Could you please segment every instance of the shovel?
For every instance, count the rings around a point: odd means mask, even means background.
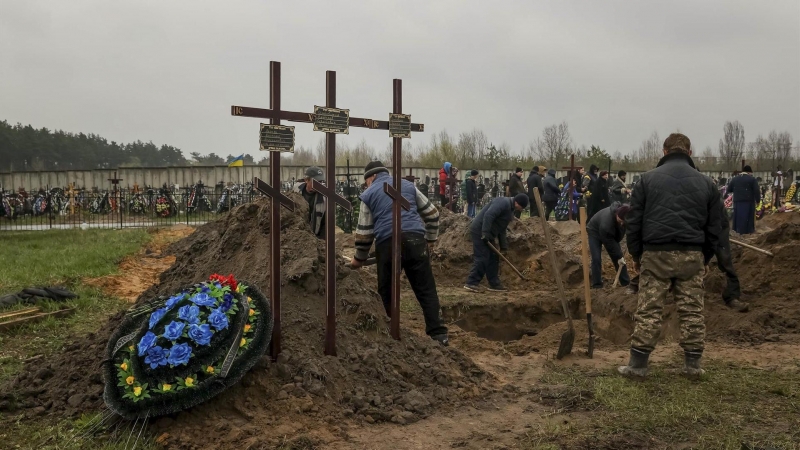
[[[613,283],[612,287],[614,288],[618,285],[622,270],[626,265],[626,264],[625,260],[621,258],[619,261],[619,267],[616,274],[614,283]]]
[[[595,339],[592,320],[592,305],[590,284],[588,236],[586,228],[586,211],[585,207],[581,207],[579,212],[580,216],[580,228],[582,247],[582,255],[584,282],[584,290],[586,313],[589,336],[587,355],[591,358],[593,357],[594,343]]]
[[[503,254],[491,243],[491,242],[487,242],[487,244],[490,248],[493,251],[504,261],[513,269],[520,278],[526,281],[529,281]]]
[[[562,336],[556,358],[560,360],[566,355],[571,353],[575,337],[575,332],[571,316],[568,308],[565,291],[557,264],[554,247],[549,232],[549,226],[546,221],[545,214],[538,189],[533,189],[540,218],[543,228],[550,258],[553,272],[559,290],[559,294],[564,314],[568,321],[568,329]]]

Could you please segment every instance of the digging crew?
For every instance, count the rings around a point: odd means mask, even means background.
[[[401,194],[410,204],[409,210],[402,209],[401,265],[422,309],[426,325],[426,333],[443,345],[448,346],[448,330],[443,324],[440,314],[440,304],[430,262],[429,249],[438,238],[439,214],[435,206],[409,180],[402,180]],[[384,185],[393,181],[386,167],[379,161],[371,161],[365,168],[364,178],[368,187],[360,196],[362,201],[355,239],[356,253],[351,262],[351,267],[358,268],[368,259],[370,247],[375,242],[377,264],[378,290],[383,302],[387,315],[391,316],[392,247],[391,243],[393,211],[393,201],[384,191]]]
[[[499,276],[499,256],[490,248],[489,243],[504,253],[508,249],[507,228],[514,217],[514,213],[522,211],[528,204],[528,198],[526,194],[521,193],[512,198],[499,198],[494,200],[482,209],[470,226],[470,230],[473,243],[474,260],[472,268],[464,288],[473,292],[479,292],[479,285],[485,275],[489,283],[489,290],[499,292],[508,290],[502,285]]]
[[[299,183],[296,188],[301,194],[308,204],[308,213],[307,220],[313,233],[320,239],[325,239],[325,221],[326,201],[324,196],[312,189],[312,179],[324,183],[325,179],[323,171],[319,167],[313,166],[306,169],[305,173],[304,182]]]
[[[629,190],[626,184],[626,171],[620,170],[617,175],[617,177],[614,181],[611,186],[611,202],[628,203],[629,201]]]
[[[551,214],[556,208],[561,191],[558,185],[558,182],[555,177],[556,173],[556,169],[550,169],[542,182],[542,201],[545,207],[545,216],[546,220],[549,220]]]
[[[529,175],[526,181],[527,185],[527,194],[529,199],[530,211],[531,217],[539,217],[538,209],[535,205],[534,189],[538,190],[541,198],[544,193],[542,179],[539,166],[534,166]]]
[[[760,201],[760,191],[757,180],[752,174],[752,170],[750,166],[745,166],[740,174],[732,178],[728,184],[727,188],[727,192],[733,194],[733,222],[732,227],[735,232],[739,234],[750,234],[755,232],[755,220],[756,206]]]
[[[520,194],[525,194],[526,190],[522,180],[523,168],[517,167],[514,174],[513,173],[509,179],[509,183],[508,188],[509,197],[515,197]],[[521,216],[521,211],[515,211],[514,214],[515,217],[520,218]]]
[[[703,281],[706,265],[716,250],[721,232],[720,195],[712,180],[697,171],[691,157],[691,143],[687,136],[675,132],[664,141],[663,156],[656,168],[642,175],[632,195],[631,208],[626,217],[628,249],[633,258],[634,268],[640,275],[640,284],[634,331],[632,336],[629,365],[617,368],[623,376],[646,376],[649,356],[656,344],[661,328],[664,298],[671,287],[676,299],[681,329],[681,346],[684,350],[685,362],[683,373],[692,376],[702,375],[700,362],[704,348],[705,326],[703,311]]]
[[[474,219],[476,212],[476,205],[478,198],[477,180],[479,173],[478,171],[473,169],[470,173],[470,176],[465,180],[466,186],[467,216]]]
[[[591,256],[591,288],[603,288],[602,271],[602,248],[605,247],[608,254],[613,262],[616,274],[620,264],[623,264],[619,280],[621,286],[628,286],[630,279],[623,258],[623,254],[620,243],[626,232],[625,218],[630,208],[628,204],[622,205],[616,202],[610,206],[599,211],[586,225]]]

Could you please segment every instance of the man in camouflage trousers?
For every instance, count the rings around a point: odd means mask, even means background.
[[[638,302],[632,339],[629,365],[617,368],[621,375],[633,377],[646,377],[649,356],[655,347],[661,330],[663,306],[668,291],[672,288],[677,303],[681,331],[680,344],[684,350],[685,360],[684,375],[698,376],[704,373],[700,366],[705,337],[703,277],[708,263],[717,247],[721,231],[720,196],[712,180],[697,171],[691,158],[691,143],[687,136],[675,133],[664,141],[663,157],[656,168],[643,175],[633,192],[630,210],[626,218],[628,249],[634,260],[634,268],[640,275]]]

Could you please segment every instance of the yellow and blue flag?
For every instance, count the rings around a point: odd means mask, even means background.
[[[244,165],[243,157],[244,155],[243,154],[235,158],[228,163],[228,167],[240,167]]]

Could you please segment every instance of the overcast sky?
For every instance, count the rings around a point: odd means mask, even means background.
[[[325,70],[337,70],[338,107],[349,108],[353,116],[386,120],[392,106],[392,78],[402,78],[404,111],[426,126],[426,133],[413,135],[412,144],[428,143],[432,134],[445,129],[452,135],[480,127],[494,143],[505,142],[517,152],[542,133],[544,127],[567,120],[576,144],[632,152],[655,130],[663,137],[678,128],[690,137],[696,148],[716,147],[726,120],[739,120],[744,126],[748,143],[776,128],[800,139],[800,0],[687,1],[350,1],[62,1],[0,0],[0,120],[75,132],[92,132],[122,143],[138,139],[177,146],[185,152],[258,155],[258,119],[230,117],[230,105],[269,107],[269,60],[282,61],[284,109],[306,112],[325,101]],[[352,129],[346,143],[354,145],[363,138],[382,152],[390,140],[386,131]],[[298,145],[315,146],[322,134],[311,131],[311,124],[296,124]]]

